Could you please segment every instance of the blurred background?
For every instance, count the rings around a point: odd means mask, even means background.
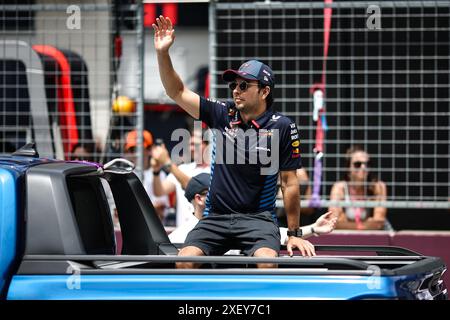
[[[319,197],[317,215],[328,208],[331,186],[345,175],[348,169],[345,159],[346,148],[356,144],[363,146],[371,156],[371,171],[387,184],[388,196],[384,204],[394,229],[450,230],[450,3],[446,1],[180,1],[175,2],[124,0],[73,1],[39,0],[2,0],[0,6],[0,153],[9,154],[30,141],[35,141],[41,156],[68,160],[77,158],[75,150],[82,145],[88,152],[84,159],[102,163],[123,155],[126,133],[132,130],[150,130],[154,139],[161,138],[170,150],[177,142],[171,140],[171,133],[178,128],[192,128],[192,119],[166,96],[160,81],[153,44],[153,31],[151,25],[159,14],[170,17],[175,24],[177,38],[171,52],[174,66],[187,86],[201,95],[230,100],[232,94],[220,76],[225,69],[239,67],[245,60],[258,59],[271,66],[276,76],[275,109],[286,114],[296,122],[300,132],[302,162]],[[325,94],[324,107],[319,114],[320,123],[314,119],[313,90],[319,86]],[[313,183],[319,131],[323,133],[320,184]],[[143,174],[143,147],[139,144],[136,151],[138,161],[137,172]],[[324,8],[333,9],[327,27]]]

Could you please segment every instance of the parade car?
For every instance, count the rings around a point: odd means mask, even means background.
[[[117,159],[105,165],[80,161],[68,161],[40,158],[32,143],[8,156],[0,157],[0,298],[9,300],[36,299],[89,299],[94,300],[111,299],[206,300],[230,299],[234,300],[307,299],[447,299],[447,290],[441,276],[447,268],[441,258],[422,255],[404,248],[373,246],[316,246],[317,256],[309,258],[298,255],[289,258],[284,247],[278,258],[259,258],[234,255],[199,257],[177,257],[180,244],[171,243],[142,184],[130,165],[123,165],[126,161]],[[117,252],[116,235],[104,186],[106,182],[109,186],[117,208],[121,228],[122,250]],[[202,265],[197,269],[176,269],[175,262],[192,261]],[[257,269],[256,263],[277,263],[278,269]]]

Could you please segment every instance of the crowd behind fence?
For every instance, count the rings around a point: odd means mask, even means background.
[[[446,1],[336,1],[328,5],[321,2],[287,1],[279,2],[221,1],[209,3],[209,47],[211,83],[211,96],[224,99],[231,98],[230,91],[219,75],[226,69],[238,67],[243,61],[256,58],[272,66],[276,76],[275,109],[288,115],[297,123],[300,133],[303,164],[312,180],[313,176],[317,123],[313,118],[313,98],[311,91],[325,73],[325,113],[326,125],[320,193],[322,206],[328,206],[331,186],[346,174],[345,152],[348,147],[359,143],[371,154],[371,170],[388,185],[388,199],[381,204],[393,208],[450,208],[450,202],[450,38],[450,3]],[[0,102],[0,152],[9,153],[32,139],[40,139],[41,155],[69,159],[76,144],[90,145],[95,161],[104,162],[122,155],[125,133],[133,129],[144,130],[144,117],[155,111],[144,111],[144,104],[160,102],[145,95],[145,86],[161,86],[156,76],[144,82],[149,47],[149,29],[143,29],[144,13],[140,3],[117,7],[115,2],[105,0],[88,3],[80,0],[65,4],[54,1],[5,1],[0,6]],[[324,7],[331,8],[328,53],[324,54]],[[142,149],[138,149],[138,172],[142,167]],[[363,201],[357,205],[372,207],[380,204]],[[130,100],[115,100],[126,91]]]
[[[231,97],[229,90],[219,77],[224,70],[237,67],[248,58],[255,58],[270,64],[276,76],[275,109],[288,115],[296,121],[300,131],[302,158],[309,175],[313,175],[317,124],[313,119],[313,97],[310,90],[326,74],[325,93],[326,124],[328,129],[325,133],[321,193],[324,206],[328,204],[327,199],[334,182],[342,179],[348,169],[345,163],[346,149],[353,145],[362,145],[371,155],[373,173],[388,184],[387,207],[448,208],[450,189],[449,179],[450,155],[449,59],[450,53],[449,2],[429,1],[388,2],[380,1],[337,1],[326,5],[322,2],[301,2],[295,1],[265,2],[220,1],[210,8],[212,95],[224,99]],[[328,53],[324,55],[324,7],[332,8]],[[378,204],[362,202],[363,206],[375,206]]]

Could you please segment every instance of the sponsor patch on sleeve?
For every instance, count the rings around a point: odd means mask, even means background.
[[[297,126],[295,123],[290,123],[289,131],[288,132],[290,135],[290,142],[291,158],[299,158],[300,156],[300,145],[299,134]]]

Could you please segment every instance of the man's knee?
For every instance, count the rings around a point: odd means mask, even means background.
[[[274,250],[270,248],[258,248],[253,255],[254,257],[269,258],[274,258],[278,256],[278,253]],[[261,263],[257,264],[258,269],[259,268],[277,268],[278,266],[277,264],[273,263]]]
[[[186,247],[185,247],[179,251],[178,256],[203,256],[204,254],[202,250],[197,247],[193,246],[188,246]],[[201,265],[200,264],[192,262],[177,262],[176,264],[176,268],[179,269],[190,269],[197,268]]]

